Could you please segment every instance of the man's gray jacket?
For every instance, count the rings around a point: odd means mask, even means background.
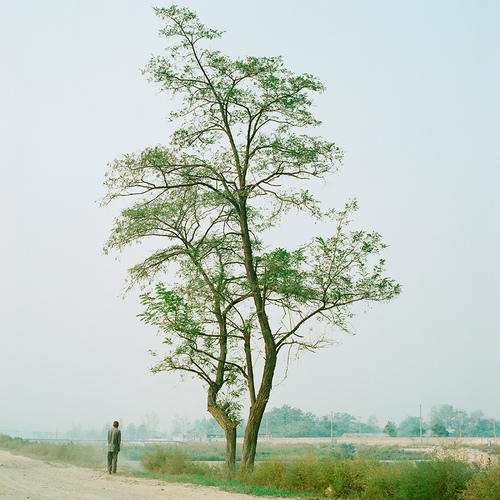
[[[119,452],[119,444],[121,441],[121,432],[118,428],[112,427],[108,432],[108,452]]]

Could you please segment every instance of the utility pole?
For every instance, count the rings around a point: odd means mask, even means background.
[[[422,438],[423,434],[422,429],[422,411],[421,404],[419,404],[419,411],[420,429],[420,442],[422,445]]]
[[[462,412],[458,411],[459,421],[459,435],[461,439],[462,436],[462,432],[461,417],[461,413]]]
[[[331,444],[333,447],[333,409],[331,412]]]

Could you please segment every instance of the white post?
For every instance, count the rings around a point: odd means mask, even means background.
[[[333,409],[331,412],[331,444],[333,447]]]
[[[419,409],[420,417],[419,415],[420,423],[420,442],[422,445],[422,438],[423,434],[422,429],[422,413],[421,404],[419,404]]]

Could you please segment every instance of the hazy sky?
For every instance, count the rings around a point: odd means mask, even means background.
[[[375,414],[381,423],[417,414],[420,403],[425,417],[433,404],[450,404],[468,411],[482,409],[488,416],[500,418],[499,379],[499,284],[500,146],[500,3],[493,0],[460,1],[230,0],[188,0],[182,4],[196,11],[207,26],[227,31],[219,46],[232,56],[282,55],[289,70],[317,74],[329,89],[316,100],[316,113],[324,125],[316,132],[345,150],[344,168],[320,191],[325,203],[341,208],[346,200],[356,196],[360,206],[355,225],[379,231],[390,246],[386,254],[388,273],[403,285],[403,294],[390,304],[377,304],[353,321],[357,336],[334,335],[342,344],[293,363],[288,379],[274,389],[268,409],[286,404],[322,415],[337,410],[365,418]],[[108,163],[122,154],[169,141],[170,123],[165,119],[173,103],[140,73],[152,54],[160,54],[167,42],[156,35],[162,26],[146,0],[19,0],[0,3],[0,165],[1,169],[0,224],[0,431],[11,429],[52,431],[77,425],[97,427],[116,418],[140,424],[145,413],[157,412],[165,429],[174,416],[207,417],[205,397],[197,381],[180,381],[177,374],[150,375],[148,349],[159,344],[154,332],[138,321],[138,291],[120,299],[127,268],[148,254],[140,246],[127,251],[119,262],[101,252],[120,203],[101,210],[96,202],[105,192],[102,183]],[[275,243],[294,247],[298,222],[288,219]]]

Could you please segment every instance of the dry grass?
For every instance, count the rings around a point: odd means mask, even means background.
[[[98,446],[68,443],[61,444],[38,442],[32,442],[18,438],[11,438],[10,436],[0,435],[0,448],[11,452],[15,454],[19,454],[33,458],[68,463],[84,467],[101,467],[105,465],[106,455],[104,446]]]

